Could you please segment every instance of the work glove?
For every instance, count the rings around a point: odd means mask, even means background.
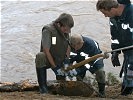
[[[68,76],[74,77],[75,76],[78,74],[76,70],[77,69],[73,69],[69,71]]]
[[[56,76],[57,75],[65,76],[65,72],[58,66],[57,66],[51,70],[55,71],[54,72]]]
[[[86,72],[87,68],[85,66],[81,66],[80,68],[73,69],[68,72],[68,76],[70,77],[74,77],[75,76],[80,75]]]
[[[119,58],[118,57],[119,53],[115,52],[113,52],[112,55],[111,60],[114,67],[119,66],[120,66]]]
[[[74,77],[78,74],[76,70],[74,69],[70,70],[67,74],[68,77],[71,81],[73,78]]]

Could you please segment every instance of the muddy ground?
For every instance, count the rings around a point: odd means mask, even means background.
[[[117,86],[111,86],[106,88],[106,93],[107,97],[105,98],[101,98],[97,97],[97,94],[95,93],[90,97],[73,96],[68,96],[54,95],[50,94],[42,95],[38,93],[40,92],[36,91],[32,91],[18,92],[4,92],[0,93],[1,97],[0,95],[0,100],[113,100],[111,99],[119,100],[117,99],[122,100],[131,100],[133,99],[133,95],[125,96],[123,96],[119,95],[120,91],[120,88]]]
[[[98,90],[96,85],[92,87],[94,88],[94,92],[91,93],[94,93],[90,96],[89,94],[89,97],[81,96],[82,95],[75,96],[71,95],[73,96],[66,96],[66,95],[64,92],[64,95],[56,94],[54,92],[50,92],[50,89],[49,92],[51,93],[45,94],[40,94],[38,90],[38,86],[39,85],[34,85],[37,86],[37,89],[33,88],[32,89],[34,90],[29,90],[29,88],[26,92],[26,89],[24,90],[12,92],[1,92],[0,95],[0,100],[84,100],[82,99],[87,100],[110,100],[114,99],[116,100],[120,99],[118,100],[132,100],[133,98],[133,94],[126,96],[124,96],[120,95],[121,88],[121,84],[116,84],[114,85],[106,85],[106,97],[104,98],[100,98],[97,93],[97,89]],[[68,92],[70,91],[66,90],[65,92],[67,91]],[[81,85],[83,85],[82,83]],[[28,84],[27,85],[28,87]],[[84,93],[83,94],[84,96]]]

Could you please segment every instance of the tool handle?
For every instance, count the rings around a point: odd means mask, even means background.
[[[110,56],[106,53],[102,54],[98,54],[91,57],[87,59],[73,65],[66,68],[67,69],[62,69],[67,72],[67,71],[77,68],[90,62],[94,60],[95,60],[100,57],[107,58]]]
[[[124,50],[130,49],[133,48],[133,45],[130,46],[121,48],[110,51],[104,52],[106,53],[110,53],[119,51]]]

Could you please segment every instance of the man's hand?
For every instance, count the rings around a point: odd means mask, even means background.
[[[70,70],[70,71],[66,73],[66,77],[67,75],[69,79],[72,80],[74,76],[75,77],[77,75],[77,71],[74,69]]]
[[[56,66],[56,67],[52,69],[54,71],[55,75],[58,75],[65,76],[65,73],[60,67]]]
[[[119,53],[115,52],[113,52],[112,55],[111,60],[114,67],[119,66],[120,66],[119,58],[118,57]]]
[[[77,75],[77,71],[74,69],[73,69],[68,72],[68,76],[73,77]]]

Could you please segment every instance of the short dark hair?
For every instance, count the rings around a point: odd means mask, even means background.
[[[62,13],[55,21],[55,23],[60,23],[62,27],[63,26],[69,26],[71,29],[74,25],[74,21],[73,18],[70,14],[64,13]]]
[[[113,8],[117,8],[119,4],[117,0],[98,0],[97,4],[96,5],[97,10],[103,9],[106,10],[110,11],[112,7]]]

